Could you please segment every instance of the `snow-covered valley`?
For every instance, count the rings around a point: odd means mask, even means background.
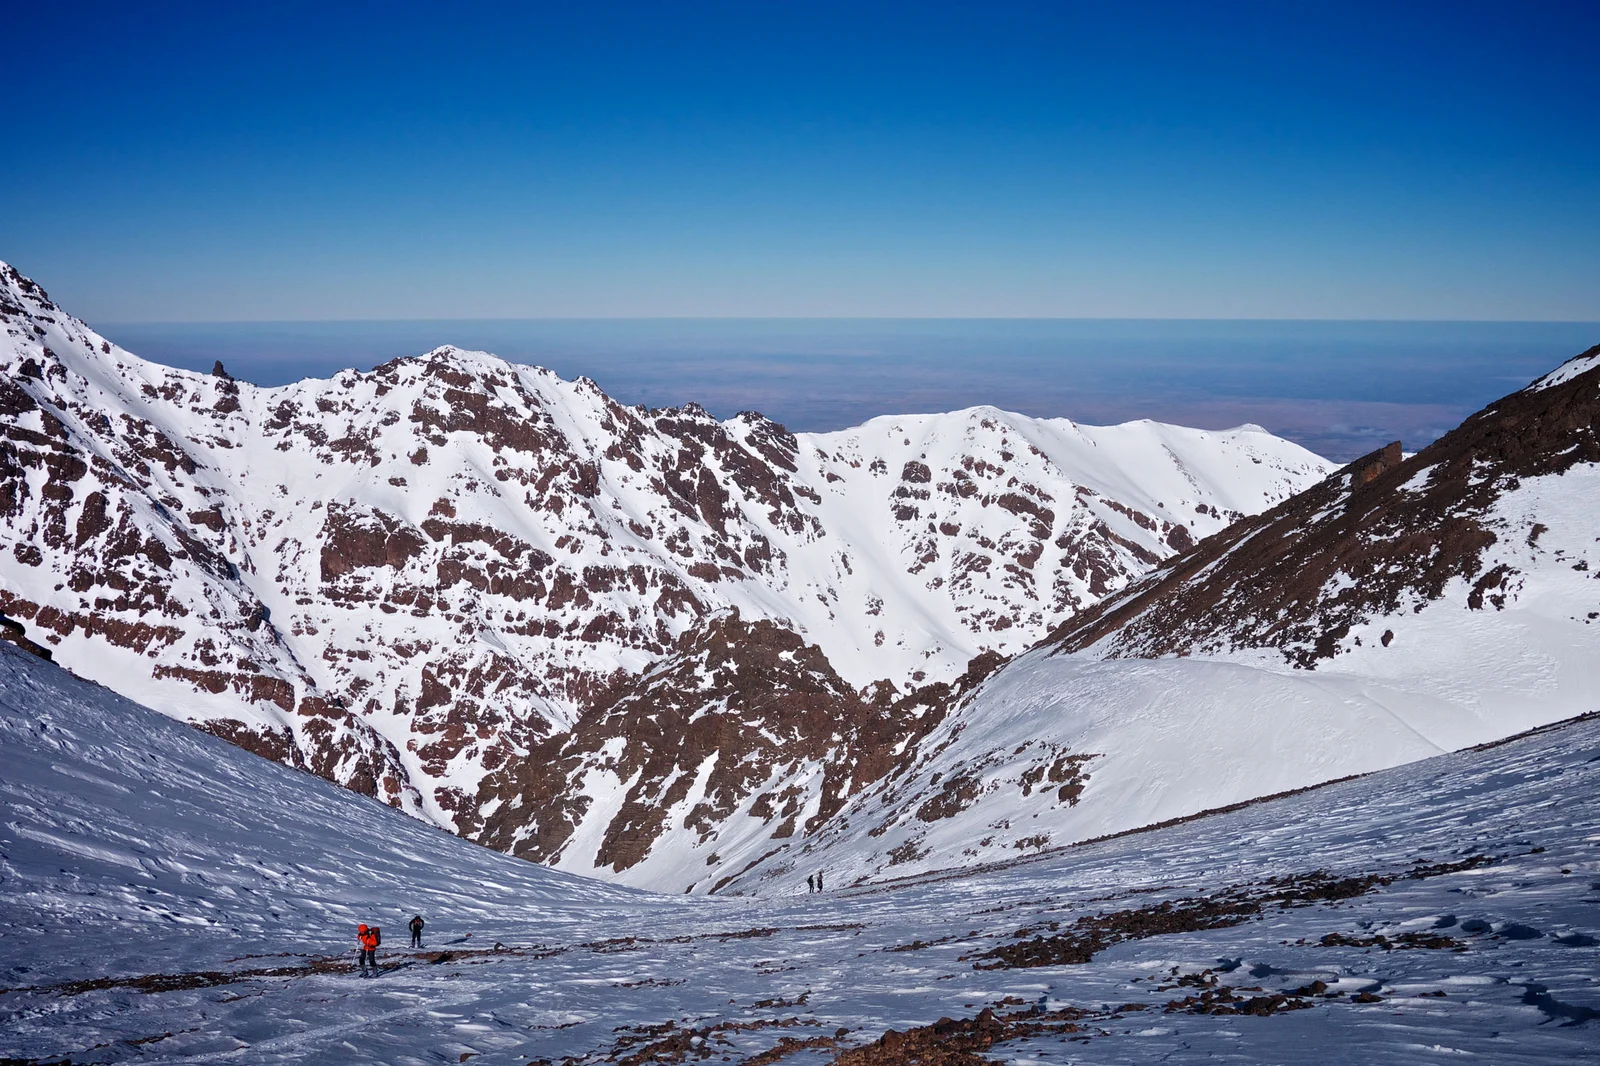
[[[482,849],[321,781],[246,754],[0,644],[0,1055],[13,1062],[618,1063],[715,1061],[773,1063],[1046,1062],[1431,1062],[1461,1054],[1496,1063],[1593,1061],[1600,1008],[1600,722],[1594,718],[1172,826],[969,871],[808,895],[804,887],[755,898],[660,896],[584,880]],[[382,976],[364,980],[353,971],[356,922],[383,924]],[[415,911],[429,919],[421,952],[404,947],[403,922]]]
[[[0,1066],[1600,1066],[1600,4],[1070,3],[335,3],[23,3],[0,12],[11,144],[0,186]]]
[[[1252,426],[1216,434],[1148,423],[1096,428],[984,410],[882,419],[842,434],[794,435],[758,416],[623,407],[591,384],[453,349],[277,390],[165,369],[120,351],[5,267],[6,379],[0,383],[0,803],[0,1059],[6,1062],[496,1062],[572,1066],[700,1061],[976,1066],[984,1062],[1429,1061],[1458,1052],[1504,1062],[1589,1058],[1600,1011],[1600,799],[1600,348],[1585,353],[1408,457],[1396,443],[1338,470]],[[366,920],[388,931],[378,976],[355,973],[353,933]],[[410,914],[427,916],[426,948],[401,947]]]
[[[454,349],[276,389],[158,367],[117,348],[4,267],[7,380],[0,443],[0,607],[71,670],[246,748],[373,797],[480,843],[560,869],[669,893],[787,894],[820,862],[843,884],[989,863],[1438,754],[1593,710],[1600,685],[1600,522],[1593,505],[1600,462],[1600,357],[1588,352],[1407,459],[1396,444],[1339,470],[1254,427],[1212,433],[1144,422],[1097,428],[988,410],[882,418],[845,433],[794,435],[753,413],[720,422],[696,407],[651,411],[620,406],[592,384]]]

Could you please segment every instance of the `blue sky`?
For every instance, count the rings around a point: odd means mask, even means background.
[[[94,322],[559,316],[995,316],[1600,320],[1600,5],[1575,3],[951,4],[76,4],[16,4],[6,16],[8,134],[0,151],[0,256],[33,275],[70,309]]]

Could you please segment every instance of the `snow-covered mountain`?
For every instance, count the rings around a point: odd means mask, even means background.
[[[858,796],[804,845],[773,855],[730,883],[734,892],[790,885],[819,863],[852,880],[990,862],[1427,757],[1600,708],[1600,353],[1597,347],[1487,408],[1408,459],[1394,443],[1258,516],[1243,519],[1066,623],[1034,650],[1009,662],[919,741],[894,775]]]
[[[1428,1063],[1460,1055],[1494,1063],[1592,1062],[1600,993],[1596,983],[1600,718],[1477,750],[1449,755],[1278,801],[961,875],[936,874],[897,885],[727,898],[643,893],[555,872],[468,843],[317,779],[257,758],[0,644],[0,1060],[23,1063],[482,1063],[488,1066],[717,1061],[854,1066],[1024,1058],[1030,1061]],[[383,925],[379,979],[361,980],[352,952],[357,921]],[[422,951],[407,948],[403,924],[418,911],[428,920]]]
[[[455,348],[271,390],[140,361],[56,307],[32,280],[0,267],[0,608],[74,671],[234,742],[523,856],[638,882],[709,888],[824,821],[846,801],[897,770],[944,716],[948,697],[1080,610],[1233,521],[1281,502],[1328,473],[1321,459],[1256,427],[1209,433],[1148,422],[1093,428],[986,409],[877,419],[852,431],[796,435],[754,413],[719,422],[697,407],[651,411],[618,404],[595,385]]]

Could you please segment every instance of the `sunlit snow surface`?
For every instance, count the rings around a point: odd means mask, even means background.
[[[988,1056],[1015,1062],[1439,1062],[1465,1056],[1492,1063],[1600,1061],[1600,721],[1587,721],[1481,751],[1447,755],[1272,803],[958,877],[746,901],[654,896],[578,879],[477,848],[310,777],[264,762],[0,645],[0,1057],[88,1062],[524,1063],[539,1058],[620,1059],[649,1045],[642,1026],[748,1023],[691,1046],[689,1061],[740,1061],[790,1039],[835,1036],[843,1047],[1001,1002],[1089,1009],[1082,1041],[1059,1036],[995,1045]],[[1390,873],[1479,853],[1498,857],[1492,865],[1424,880],[1402,880],[1340,903],[1276,910],[1242,926],[1121,943],[1081,965],[981,972],[960,958],[1012,941],[1017,930],[1322,868],[1341,876]],[[1346,995],[1273,1017],[1169,1015],[1161,1007],[1185,991],[1152,988],[1175,968],[1273,992],[1320,980]],[[310,964],[349,949],[359,920],[384,924],[386,972],[374,981]],[[1317,946],[1324,934],[1394,935],[1430,930],[1458,938],[1466,951]],[[166,992],[64,983],[169,974]],[[430,919],[426,954],[405,949],[403,922],[415,910]],[[295,972],[207,984],[183,975],[290,967]],[[836,1051],[812,1047],[782,1061],[826,1062]],[[1349,994],[1371,990],[1381,1001],[1355,1004]]]

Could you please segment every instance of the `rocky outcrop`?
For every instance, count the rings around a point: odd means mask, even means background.
[[[642,863],[665,837],[672,840],[656,857],[676,869],[691,861],[715,881],[719,833],[737,814],[766,839],[782,842],[803,836],[834,815],[849,798],[895,769],[898,754],[940,720],[951,686],[874,704],[835,673],[822,651],[779,622],[745,619],[734,609],[714,616],[681,637],[669,655],[619,686],[560,738],[486,776],[481,797],[492,813],[468,831],[493,846],[542,862],[623,872]],[[568,855],[580,836],[593,854]]]
[[[53,661],[53,654],[46,648],[29,639],[26,634],[26,627],[14,620],[0,614],[0,639],[30,654],[47,661]]]
[[[1531,479],[1563,475],[1577,465],[1600,463],[1600,350],[1597,346],[1540,381],[1488,406],[1410,458],[1403,458],[1399,441],[1355,461],[1314,487],[1262,514],[1242,520],[1167,563],[1149,577],[1061,625],[1047,640],[1060,650],[1112,657],[1215,654],[1247,649],[1275,649],[1294,665],[1309,669],[1341,652],[1354,628],[1382,616],[1422,611],[1453,586],[1470,587],[1465,604],[1475,610],[1501,608],[1518,581],[1519,563],[1487,561],[1486,552],[1509,532],[1536,546],[1544,526],[1537,522],[1511,532],[1494,516],[1498,502]]]

